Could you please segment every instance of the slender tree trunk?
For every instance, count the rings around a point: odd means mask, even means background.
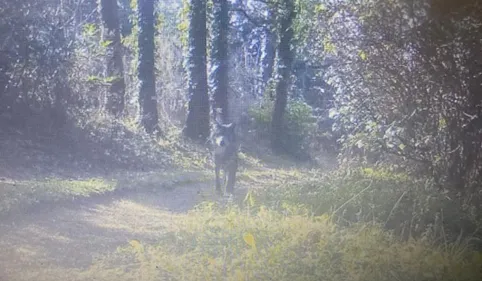
[[[117,117],[121,116],[124,110],[125,102],[125,87],[124,72],[122,56],[122,49],[118,11],[117,0],[100,0],[99,4],[99,8],[102,19],[102,39],[104,42],[108,42],[106,49],[106,67],[105,76],[110,82],[109,92],[107,96],[106,107],[107,111],[114,116]]]
[[[139,53],[138,76],[140,85],[139,92],[139,98],[141,118],[141,123],[147,133],[152,134],[158,130],[158,117],[156,91],[155,85],[154,66],[155,59],[154,56],[154,36],[155,32],[154,25],[154,0],[138,0],[138,24],[139,28],[138,41]]]
[[[188,112],[185,129],[183,131],[184,135],[192,139],[199,140],[206,140],[209,135],[209,99],[207,83],[206,48],[206,37],[207,33],[206,26],[206,0],[190,0],[190,5],[189,18],[190,22],[189,29],[187,65],[188,81],[188,93],[189,97]]]
[[[261,89],[262,93],[264,92],[268,83],[272,76],[274,67],[274,63],[276,54],[276,34],[274,31],[274,25],[272,19],[274,15],[270,7],[268,7],[267,18],[270,22],[269,26],[265,27],[264,36],[262,43],[261,69],[262,81],[262,85]]]
[[[228,30],[229,26],[228,0],[213,0],[213,12],[212,35],[211,63],[210,70],[210,86],[212,91],[213,107],[213,116],[216,120],[221,119],[219,120],[227,124],[229,120],[228,109]]]
[[[290,79],[292,63],[294,58],[294,52],[291,45],[293,37],[293,33],[292,24],[295,17],[294,0],[282,0],[282,12],[280,16],[281,25],[280,34],[280,42],[278,46],[278,61],[277,72],[278,78],[276,86],[276,95],[273,113],[272,117],[271,146],[274,152],[284,152],[283,144],[284,130],[284,116],[287,104],[288,92],[288,88],[290,85]]]

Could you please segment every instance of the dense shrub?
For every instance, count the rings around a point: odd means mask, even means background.
[[[335,128],[344,134],[341,140],[345,151],[351,151],[353,147],[373,153],[392,156],[389,162],[394,158],[414,175],[429,176],[441,186],[469,194],[479,191],[482,181],[482,154],[481,145],[482,135],[480,82],[482,70],[480,53],[481,43],[478,39],[482,30],[481,7],[474,0],[442,10],[450,1],[388,1],[376,0],[347,5],[341,4],[330,11],[336,19],[328,25],[326,38],[331,52],[338,59],[326,73],[330,84],[336,88],[331,116],[335,119]],[[436,2],[444,3],[437,7]]]
[[[305,159],[308,157],[309,144],[316,129],[316,120],[312,112],[312,108],[303,101],[291,99],[288,103],[285,115],[285,119],[284,126],[285,126],[283,142],[282,142],[286,152],[295,157]],[[265,99],[260,106],[254,106],[250,108],[250,114],[253,118],[254,122],[254,126],[258,134],[262,138],[269,139],[271,128],[271,124],[273,108],[273,103],[271,100]]]
[[[478,231],[482,225],[482,219],[480,208],[438,190],[431,181],[414,180],[404,173],[396,173],[386,169],[362,168],[350,169],[343,169],[321,176],[314,175],[304,180],[291,182],[278,188],[268,190],[264,195],[266,200],[283,208],[283,204],[303,204],[314,216],[326,213],[332,214],[334,219],[340,223],[346,225],[358,222],[374,222],[394,231],[398,235],[405,238],[429,235],[433,238],[456,241],[459,236],[474,236],[482,237]]]

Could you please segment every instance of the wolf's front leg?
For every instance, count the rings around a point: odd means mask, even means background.
[[[227,182],[226,191],[231,194],[234,194],[234,189],[236,178],[237,168],[237,161],[234,161],[227,170],[228,176]]]
[[[220,167],[216,165],[215,168],[216,185],[216,190],[219,194],[221,191],[220,174]]]

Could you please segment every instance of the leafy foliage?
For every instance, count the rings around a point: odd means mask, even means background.
[[[35,127],[37,121],[59,128],[66,119],[65,114],[67,102],[72,95],[67,74],[69,67],[69,59],[72,54],[71,34],[62,31],[63,26],[70,26],[69,22],[64,23],[63,18],[58,16],[60,8],[50,1],[9,1],[1,1],[0,6],[0,44],[0,112],[7,121],[5,125],[16,127]],[[36,114],[36,120],[32,120],[26,116]]]
[[[393,231],[399,237],[404,239],[425,237],[431,239],[440,239],[454,241],[460,240],[460,235],[480,237],[480,230],[482,218],[474,205],[438,192],[431,181],[412,180],[406,173],[397,172],[384,168],[345,168],[320,176],[315,175],[272,189],[265,194],[263,200],[270,202],[296,202],[303,205],[314,215],[320,215],[326,213],[332,214],[334,221],[342,225],[350,225],[361,222],[375,223]]]
[[[312,113],[312,108],[303,101],[295,100],[290,100],[287,106],[285,116],[284,128],[283,130],[284,134],[281,141],[284,148],[288,154],[302,158],[307,157],[309,147],[308,145],[311,140],[309,137],[316,129],[316,120]],[[262,138],[268,139],[270,134],[273,105],[273,100],[265,99],[261,106],[253,106],[250,110],[250,114],[254,119],[256,130]]]
[[[342,149],[339,160],[344,164],[373,164],[360,167],[345,165],[341,170],[321,176],[319,170],[305,175],[297,171],[270,170],[245,153],[240,154],[241,161],[261,170],[254,171],[242,170],[239,178],[253,185],[279,185],[264,191],[249,191],[245,201],[246,208],[205,203],[190,213],[176,216],[171,229],[166,229],[155,247],[133,238],[124,250],[138,261],[119,274],[136,275],[131,279],[214,280],[481,280],[481,256],[470,249],[472,241],[480,238],[480,189],[482,181],[481,58],[482,10],[476,0],[463,0],[460,6],[449,5],[447,0],[342,0],[324,1],[310,0],[226,1],[208,1],[215,12],[202,23],[213,22],[210,43],[212,86],[221,108],[227,108],[236,123],[246,107],[254,121],[251,125],[264,141],[272,134],[274,103],[266,97],[276,89],[282,99],[279,114],[284,120],[276,139],[288,153],[299,158],[307,158],[320,150],[319,142],[333,143],[336,137]],[[109,86],[119,75],[102,75],[112,39],[103,39],[94,1],[18,1],[8,0],[0,3],[0,119],[2,128],[46,133],[48,142],[62,135],[69,151],[77,149],[90,157],[88,163],[104,167],[121,166],[128,170],[175,166],[182,169],[211,169],[205,148],[183,143],[178,133],[186,116],[186,85],[196,89],[184,76],[182,47],[186,47],[197,31],[188,36],[186,16],[194,12],[177,0],[157,2],[153,7],[151,1],[122,0],[119,23],[122,27],[121,47],[125,70],[127,117],[117,120],[106,117],[104,108]],[[11,209],[16,203],[84,197],[117,189],[112,182],[51,180],[2,186],[5,190],[0,201],[0,210]],[[141,90],[142,112],[151,111],[149,123],[161,122],[165,136],[157,143],[138,127],[138,84],[149,93]],[[156,186],[166,174],[145,183],[129,181],[129,187]],[[205,49],[190,58],[203,57],[196,69],[205,69]],[[278,57],[278,76],[271,77],[276,48]],[[32,156],[27,156],[19,160],[30,164]],[[77,157],[65,152],[70,160]],[[274,87],[266,88],[269,79]]]
[[[430,175],[440,185],[458,192],[471,193],[480,186],[481,173],[480,154],[481,136],[480,121],[480,99],[479,90],[470,85],[480,84],[480,50],[479,35],[481,31],[480,6],[467,6],[445,17],[440,17],[428,1],[401,1],[365,1],[349,3],[335,3],[327,13],[328,19],[327,37],[336,48],[332,52],[337,61],[327,74],[330,84],[336,88],[332,117],[336,120],[335,128],[343,133],[341,141],[348,152],[355,146],[362,151],[378,154],[381,161],[393,161],[417,175]]]

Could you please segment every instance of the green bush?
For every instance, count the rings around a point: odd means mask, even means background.
[[[373,222],[381,224],[387,229],[394,230],[396,234],[403,238],[418,237],[429,235],[433,238],[456,241],[461,233],[468,236],[481,235],[476,233],[482,225],[482,216],[476,207],[452,197],[434,187],[431,182],[411,179],[407,174],[391,172],[387,169],[379,168],[355,168],[338,170],[321,176],[314,175],[305,179],[275,188],[263,192],[264,199],[279,206],[302,203],[314,216],[329,212],[339,223],[347,225],[358,222]]]
[[[302,101],[296,100],[289,100],[288,103],[285,114],[283,145],[285,151],[289,154],[296,157],[306,158],[308,154],[308,145],[309,137],[316,131],[316,119],[313,114],[311,106]],[[272,114],[274,105],[272,100],[265,99],[260,106],[256,106],[249,109],[250,116],[254,118],[254,125],[260,137],[268,139],[270,138]]]

